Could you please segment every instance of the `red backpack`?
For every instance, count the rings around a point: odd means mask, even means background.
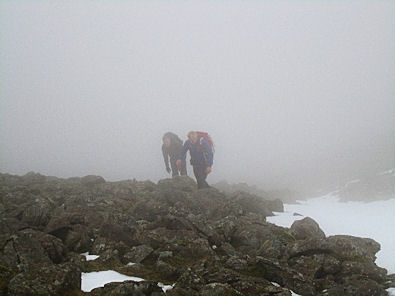
[[[201,137],[200,144],[201,146],[202,144],[202,140],[206,140],[209,145],[211,148],[214,154],[214,144],[210,135],[206,132],[196,131],[196,132],[199,138],[200,137]]]

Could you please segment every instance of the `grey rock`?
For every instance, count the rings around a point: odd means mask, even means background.
[[[291,226],[290,231],[290,233],[298,240],[302,240],[306,239],[315,238],[320,239],[325,238],[325,234],[320,228],[318,224],[314,220],[309,217],[306,217],[305,219],[295,221]]]
[[[158,287],[157,283],[151,281],[137,282],[130,281],[126,281],[121,283],[110,283],[101,288],[97,288],[91,291],[89,295],[98,296],[143,296],[147,295],[154,296],[164,295],[164,294],[160,287]]]
[[[127,258],[131,262],[135,263],[139,263],[143,261],[146,258],[153,252],[153,248],[147,245],[142,245],[134,247],[126,254],[125,253],[125,258]]]
[[[217,296],[226,295],[233,296],[244,295],[233,288],[228,284],[218,283],[211,283],[206,285],[198,292],[202,296]]]
[[[8,295],[59,295],[67,291],[73,291],[80,290],[81,286],[81,273],[78,267],[72,264],[69,263],[61,265],[50,265],[46,266],[40,265],[29,271],[22,273],[20,273],[10,280],[8,287]]]

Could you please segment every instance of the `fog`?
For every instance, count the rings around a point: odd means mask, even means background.
[[[155,181],[167,177],[161,153],[162,135],[168,131],[176,132],[184,141],[189,130],[209,131],[215,143],[214,169],[208,179],[209,184],[224,179],[230,182],[246,182],[268,188],[299,188],[351,178],[366,171],[378,171],[394,167],[395,130],[394,126],[395,96],[395,1],[110,1],[3,1],[0,6],[0,169],[2,173],[23,174],[30,171],[61,177],[100,175],[109,180],[132,179]]]

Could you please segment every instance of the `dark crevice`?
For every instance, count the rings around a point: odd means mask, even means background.
[[[288,260],[292,259],[296,257],[305,256],[312,256],[318,254],[334,254],[334,252],[330,250],[326,249],[310,249],[305,251],[299,252],[289,257]]]
[[[315,272],[314,277],[314,279],[320,279],[324,278],[327,274],[324,271],[323,267],[321,267]]]
[[[12,247],[15,252],[17,260],[18,265],[21,264],[21,260],[18,252],[16,248],[14,243],[14,239],[11,239],[9,240],[12,245]]]
[[[50,234],[61,239],[63,242],[65,241],[69,231],[73,228],[69,227],[66,226],[66,227],[59,228],[53,231],[49,232],[49,234]]]

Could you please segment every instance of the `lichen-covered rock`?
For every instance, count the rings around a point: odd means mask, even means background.
[[[265,202],[268,207],[268,209],[274,212],[284,212],[284,205],[282,201],[280,199],[276,198],[277,199],[269,200],[265,201]]]
[[[352,296],[356,295],[361,296],[387,296],[388,294],[383,288],[383,287],[376,282],[370,279],[355,277],[351,278],[344,279],[344,283],[335,286],[326,290],[322,295],[333,296]]]
[[[366,260],[374,262],[376,258],[375,254],[380,250],[380,244],[372,239],[368,238],[363,238],[351,236],[343,235],[337,235],[328,237],[327,241],[330,249],[335,253],[340,254],[346,258],[344,259],[352,259],[366,261]]]
[[[382,284],[387,280],[387,270],[383,268],[378,267],[374,262],[370,261],[366,262],[344,261],[342,264],[340,273],[337,275],[346,278],[350,276],[357,275],[367,279],[370,279]]]
[[[15,273],[10,269],[2,265],[0,265],[0,295],[7,295],[7,287],[9,283],[9,282],[15,275]]]
[[[206,285],[198,292],[202,296],[220,296],[225,295],[234,296],[238,296],[243,295],[242,293],[232,288],[229,284],[215,283],[211,283]]]
[[[97,296],[127,296],[131,295],[136,296],[142,296],[146,295],[151,296],[155,296],[164,295],[164,294],[160,287],[155,282],[149,281],[136,282],[132,281],[126,281],[121,283],[110,283],[101,288],[97,288],[91,291],[90,295]]]
[[[94,175],[88,175],[82,178],[81,179],[81,184],[89,186],[105,183],[105,179],[103,177]]]
[[[342,260],[355,261],[373,261],[376,259],[375,255],[380,249],[380,244],[369,238],[361,238],[352,236],[340,235],[332,236],[324,239],[310,238],[304,240],[298,240],[288,249],[288,255],[290,258],[307,254],[324,253],[332,254]]]
[[[24,272],[30,270],[38,265],[47,264],[52,264],[51,260],[42,245],[39,239],[40,237],[40,233],[32,230],[26,229],[15,234],[10,237],[3,249],[1,253],[1,261],[7,266],[13,270],[20,272]]]
[[[81,286],[81,271],[73,264],[68,263],[66,264],[58,265],[36,266],[35,268],[23,273],[20,273],[11,279],[8,285],[8,295],[55,295],[61,295],[65,293],[80,290]]]
[[[134,247],[126,254],[123,256],[126,258],[131,262],[136,263],[140,263],[152,253],[154,249],[147,245],[140,245],[135,247]]]
[[[281,227],[254,219],[246,219],[241,220],[241,219],[235,222],[234,230],[230,237],[230,243],[236,250],[253,255],[257,255],[273,257],[278,257],[282,256],[286,249],[287,245],[294,242],[294,238],[290,235],[289,235],[287,230]]]
[[[271,282],[277,283],[294,291],[299,294],[304,295],[316,295],[316,290],[312,281],[299,272],[291,268],[286,264],[278,260],[259,257],[254,257],[256,258],[251,258],[248,264],[248,272],[257,276],[263,277]]]
[[[44,228],[50,220],[52,211],[52,206],[48,200],[38,197],[33,200],[30,205],[26,206],[22,213],[21,221],[27,225],[31,226],[35,226],[39,228]]]
[[[61,240],[51,235],[43,233],[39,233],[38,237],[37,238],[44,250],[47,255],[51,260],[53,263],[57,264],[65,261],[66,260],[67,252],[68,251],[66,247]]]
[[[321,239],[325,238],[325,234],[320,228],[318,224],[314,220],[309,217],[303,218],[305,219],[295,221],[291,226],[290,231],[290,233],[294,236],[296,240],[303,240],[311,238],[314,238]]]
[[[175,178],[169,179],[164,179],[159,181],[158,184],[158,188],[160,191],[167,192],[182,191],[187,192],[191,192],[196,191],[196,182],[191,178],[187,176],[176,176]]]
[[[255,195],[243,192],[238,192],[230,196],[232,201],[241,206],[241,210],[245,213],[251,212],[268,216],[272,216],[273,208],[282,211],[279,208],[278,202],[275,203],[271,201],[267,201],[260,197]]]
[[[176,286],[172,289],[166,292],[166,296],[200,296],[198,292],[194,290],[190,289],[184,289],[180,287]]]

